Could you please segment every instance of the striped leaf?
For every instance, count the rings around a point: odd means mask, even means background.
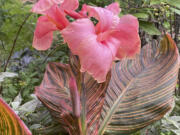
[[[35,92],[37,96],[42,102],[50,111],[50,112],[54,118],[56,120],[70,133],[74,135],[78,135],[80,131],[79,130],[78,125],[77,127],[75,126],[79,124],[77,122],[77,118],[75,118],[72,114],[72,106],[70,93],[69,86],[69,80],[72,75],[71,70],[69,65],[57,63],[49,63],[46,69],[46,70],[43,81],[39,87],[36,87],[36,91]]]
[[[112,71],[112,75],[110,83],[107,91],[101,116],[99,131],[99,135],[108,134],[112,135],[116,134],[120,135],[121,134],[130,133],[142,128],[162,118],[167,111],[170,110],[173,99],[173,93],[176,85],[179,65],[178,60],[178,56],[179,56],[177,48],[174,42],[169,35],[165,35],[160,45],[155,44],[157,43],[152,43],[152,45],[147,45],[143,47],[140,54],[135,59],[131,60],[123,60],[113,66]]]
[[[0,98],[0,135],[32,135],[28,128],[26,126],[23,122],[15,113],[3,100],[3,99]]]
[[[80,73],[80,66],[78,58],[75,56],[71,55],[70,64],[50,63],[48,65],[45,73],[44,78],[40,86],[36,88],[36,95],[42,102],[50,111],[52,115],[64,128],[69,134],[74,135],[78,135],[87,133],[87,135],[97,135],[98,133],[99,121],[105,95],[109,81],[99,84],[89,75],[86,73]],[[73,115],[73,110],[70,91],[69,86],[69,81],[71,77],[76,78],[77,87],[80,94],[81,110],[81,115],[79,119]],[[110,80],[110,73],[107,78],[107,80]]]

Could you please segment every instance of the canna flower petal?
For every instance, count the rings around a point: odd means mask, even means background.
[[[61,30],[66,27],[69,23],[69,22],[64,13],[58,6],[59,5],[55,5],[53,6],[48,10],[46,12],[46,16],[48,17],[49,21],[50,21],[55,24],[58,29]]]
[[[104,82],[106,80],[106,76],[110,69],[113,61],[115,57],[114,56],[113,52],[116,52],[114,48],[110,48],[109,46],[97,41],[97,36],[95,32],[95,28],[93,24],[89,19],[85,18],[86,19],[79,19],[71,24],[61,31],[62,36],[63,36],[65,41],[67,42],[69,47],[74,54],[79,56],[81,65],[81,72],[85,72],[86,71],[90,74],[100,83],[100,82]]]
[[[116,15],[118,15],[119,14],[121,10],[119,6],[119,3],[117,2],[115,2],[111,4],[106,7],[106,9],[110,10],[112,12]]]
[[[87,6],[86,9],[87,7],[87,12],[88,12],[90,17],[94,17],[99,21],[96,26],[96,32],[97,34],[101,32],[104,32],[115,27],[117,26],[115,25],[117,25],[119,21],[119,17],[109,10],[104,8],[99,7]]]
[[[87,17],[87,6],[88,5],[84,4],[83,3],[82,8],[79,12],[79,14],[85,17]]]
[[[95,29],[93,23],[88,19],[79,19],[74,22],[70,24],[64,29],[61,32],[62,35],[64,39],[68,44],[69,48],[71,49],[72,53],[77,54],[78,54],[79,50],[79,45],[82,41],[82,40],[87,38],[89,35],[93,35],[94,34],[95,36]]]
[[[48,33],[47,34],[40,38],[39,38],[35,36],[34,35],[33,42],[33,47],[38,50],[46,50],[50,48],[53,40],[53,32],[52,31]]]
[[[35,13],[44,14],[45,14],[45,10],[46,11],[52,7],[53,5],[62,3],[64,0],[39,0],[33,7],[31,11]]]
[[[77,9],[79,7],[79,3],[78,0],[64,0],[64,1],[60,6],[61,9],[64,10],[65,10],[65,9],[70,11],[71,9],[72,11]]]
[[[57,29],[56,25],[55,25],[49,21],[47,17],[45,16],[41,16],[40,18],[39,16],[36,27],[34,34],[33,43],[33,47],[37,49],[38,50],[45,50],[49,48],[50,48],[52,42],[53,36],[53,31],[57,30]]]
[[[37,13],[42,14],[46,14],[46,11],[50,9],[51,7],[55,5],[59,5],[60,3],[60,6],[61,10],[65,10],[63,9],[70,10],[74,10],[78,8],[79,4],[78,0],[39,0],[33,7],[31,11]]]
[[[100,83],[104,82],[106,80],[106,76],[110,69],[112,65],[112,63],[114,59],[112,51],[109,47],[104,45],[96,40],[97,36],[95,35],[91,35],[91,36],[87,38],[88,39],[82,41],[80,46],[79,47],[79,51],[78,55],[80,59],[81,67],[81,72],[85,72],[86,71],[90,74]]]
[[[69,22],[65,16],[65,14],[61,11],[57,5],[55,5],[46,11],[46,16],[43,16],[39,17],[37,22],[36,29],[34,33],[33,43],[33,47],[37,49],[38,50],[45,50],[49,49],[52,43],[53,37],[53,31],[57,30],[61,30],[65,28],[69,23]]]
[[[117,39],[119,39],[120,42],[118,51],[116,57],[120,59],[127,57],[128,58],[133,58],[135,55],[136,54],[140,52],[141,44],[140,38],[138,32],[139,25],[138,22],[137,18],[131,15],[126,15],[122,17],[121,17],[118,25],[116,29],[117,31],[111,33],[110,35]]]

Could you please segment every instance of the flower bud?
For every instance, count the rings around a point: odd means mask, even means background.
[[[71,97],[72,107],[73,115],[77,117],[80,117],[81,108],[80,107],[80,98],[79,93],[77,87],[76,80],[72,77],[71,79],[70,77],[69,84],[70,91]]]

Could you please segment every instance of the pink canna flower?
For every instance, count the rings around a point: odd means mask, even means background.
[[[78,1],[79,0],[39,0],[34,6],[32,9],[32,12],[43,14],[44,16],[39,17],[37,23],[36,28],[34,34],[33,43],[33,47],[37,49],[38,50],[47,50],[51,46],[53,38],[53,31],[60,30],[64,29],[69,23],[69,22],[66,17],[64,10],[65,9],[69,10],[69,11],[77,9],[79,4]],[[59,5],[60,3],[60,7]]]
[[[118,3],[113,3],[105,8],[96,7],[84,5],[80,12],[74,12],[77,7],[78,0],[64,0],[63,2],[59,0],[52,0],[48,7],[37,5],[41,2],[49,1],[51,0],[40,0],[33,8],[33,12],[41,13],[45,16],[41,16],[38,20],[36,28],[34,35],[33,45],[36,49],[40,50],[44,50],[48,49],[51,45],[53,37],[53,31],[60,30],[62,35],[64,39],[67,43],[73,54],[78,55],[80,59],[81,67],[81,72],[87,72],[93,76],[99,83],[106,81],[106,76],[109,71],[111,67],[112,63],[115,59],[132,58],[140,51],[140,39],[138,33],[138,28],[139,26],[137,18],[130,15],[126,15],[120,18],[118,16],[120,9]],[[66,19],[65,13],[78,20],[71,23]],[[97,18],[98,22],[95,26],[89,18],[92,17]],[[60,2],[60,7],[56,4]]]
[[[61,32],[64,39],[68,44],[69,47],[74,54],[79,56],[81,65],[81,73],[86,71],[90,74],[100,83],[106,81],[106,76],[110,69],[112,64],[113,60],[120,59],[128,57],[130,58],[134,57],[136,53],[139,53],[140,49],[140,39],[138,33],[138,19],[130,15],[126,15],[120,18],[116,15],[119,13],[120,9],[116,2],[105,8],[86,6],[86,11],[89,15],[89,17],[95,17],[99,21],[95,27],[89,18],[82,18],[82,14],[80,14],[81,18],[70,24],[64,29]],[[74,13],[70,15],[75,15]],[[77,18],[79,16],[74,16]]]

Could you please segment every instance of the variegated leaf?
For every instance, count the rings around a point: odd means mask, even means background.
[[[32,135],[30,131],[23,122],[15,113],[8,105],[8,104],[3,101],[4,100],[0,98],[0,135]]]
[[[100,116],[101,111],[106,91],[110,78],[110,73],[107,78],[107,82],[99,84],[89,75],[86,73],[80,73],[80,67],[78,57],[71,55],[70,64],[50,63],[48,64],[44,78],[40,86],[36,88],[36,95],[50,111],[53,116],[54,116],[55,120],[59,121],[60,123],[69,134],[74,135],[79,135],[82,133],[87,133],[87,135],[97,135],[98,131]],[[71,77],[76,78],[78,89],[80,93],[81,107],[81,116],[80,121],[73,115],[71,97],[69,87],[69,81]]]
[[[143,47],[140,54],[135,59],[131,60],[123,60],[113,66],[111,80],[106,95],[102,112],[101,113],[101,125],[99,129],[99,135],[108,134],[112,135],[116,134],[121,135],[119,134],[125,135],[124,134],[133,132],[146,126],[162,118],[171,107],[173,99],[173,95],[175,88],[177,80],[179,66],[179,62],[178,57],[179,57],[178,50],[174,42],[168,34],[164,36],[164,37],[159,46],[154,43],[147,45]]]

